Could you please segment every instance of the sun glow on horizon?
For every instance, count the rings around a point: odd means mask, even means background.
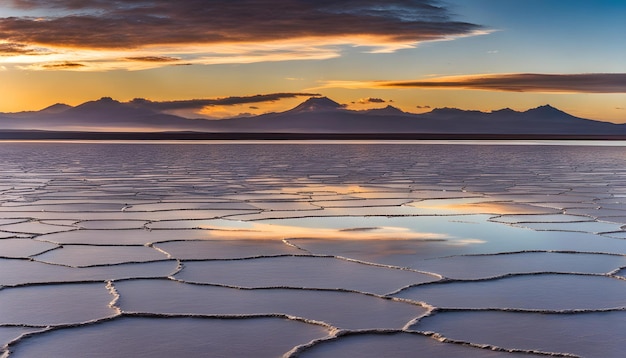
[[[467,110],[491,111],[507,107],[522,111],[548,103],[574,116],[626,124],[626,49],[615,45],[625,31],[626,5],[602,0],[594,6],[582,3],[570,4],[566,9],[555,2],[504,4],[495,0],[482,0],[477,4],[452,0],[444,4],[436,0],[392,1],[374,7],[370,1],[358,0],[345,4],[296,0],[259,2],[244,0],[245,10],[234,2],[208,3],[198,8],[194,2],[159,2],[155,0],[98,2],[67,0],[11,1],[0,6],[0,113],[38,110],[59,102],[75,106],[107,95],[123,102],[142,97],[153,101],[238,96],[257,93],[318,92],[356,111],[391,105],[409,113],[424,113],[434,108],[451,107]],[[186,117],[222,118],[284,111],[298,105],[297,99],[246,105],[207,106],[202,109],[168,111]],[[546,21],[518,18],[521,10]],[[588,48],[583,50],[576,38],[587,40]],[[277,5],[270,15],[266,11],[266,4]],[[216,22],[205,21],[211,13]],[[367,98],[384,100],[362,102]]]

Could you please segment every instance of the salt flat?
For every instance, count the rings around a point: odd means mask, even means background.
[[[476,143],[241,143],[1,142],[0,147],[0,352],[3,357],[134,356],[338,356],[412,356],[417,350],[431,357],[561,356],[620,357],[626,347],[626,159],[624,146],[601,146]]]

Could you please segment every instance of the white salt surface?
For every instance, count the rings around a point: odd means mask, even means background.
[[[439,280],[439,276],[423,274],[417,272],[370,265],[332,258],[286,256],[288,257],[273,257],[236,261],[214,261],[184,262],[184,269],[175,275],[177,279],[189,282],[219,284],[250,288],[277,287],[306,288],[333,289],[341,289],[372,293],[381,295],[399,289],[408,285]]]
[[[129,278],[140,278],[165,277],[177,271],[179,263],[174,260],[151,262],[116,264],[106,264],[102,266],[84,267],[77,268],[50,264],[31,260],[17,259],[0,259],[0,267],[2,267],[2,271],[0,271],[0,285],[5,286],[25,285],[35,283],[58,282],[64,282],[103,281],[124,279]]]
[[[89,220],[87,221],[82,221],[76,224],[78,228],[87,229],[105,230],[120,229],[143,229],[148,222],[147,221],[133,220],[135,221],[127,220]]]
[[[520,253],[513,253],[493,255],[482,255],[456,256],[425,260],[415,266],[421,270],[439,273],[449,278],[458,279],[472,279],[489,278],[512,274],[549,272],[562,273],[579,273],[602,274],[611,272],[617,268],[626,266],[626,256],[620,255],[544,252],[524,252]]]
[[[168,230],[156,231],[137,229],[104,229],[102,230],[79,230],[68,232],[45,235],[39,236],[40,239],[59,244],[109,245],[144,245],[150,243],[177,240],[196,240],[206,238],[211,234],[207,232],[188,230]]]
[[[294,344],[303,344],[317,338],[324,337],[327,333],[326,328],[285,319],[275,318],[231,319],[210,319],[179,317],[133,317],[114,320],[78,328],[69,328],[41,334],[25,341],[14,348],[11,357],[52,357],[56,358],[75,357],[197,357],[201,356],[222,357],[279,357],[290,350]]]
[[[20,338],[22,335],[30,333],[45,330],[42,328],[30,328],[18,326],[10,326],[6,327],[0,327],[0,343],[1,347],[6,347],[6,345],[15,340]],[[0,348],[0,354],[7,354],[6,350]]]
[[[593,221],[588,222],[576,222],[554,223],[523,223],[515,224],[515,226],[530,228],[535,230],[548,231],[570,231],[579,232],[598,233],[615,232],[621,230],[621,224]]]
[[[350,292],[294,289],[267,289],[249,290],[183,283],[167,280],[129,280],[116,283],[115,287],[120,295],[119,307],[126,312],[180,314],[192,315],[197,314],[219,316],[251,316],[280,314],[318,322],[324,322],[334,327],[349,329],[400,329],[412,320],[424,314],[427,310],[419,305]]]
[[[535,274],[531,275],[519,275],[497,279],[478,281],[461,281],[438,284],[423,285],[408,289],[395,296],[418,301],[424,301],[437,307],[450,308],[496,308],[505,309],[509,308],[541,311],[582,310],[626,309],[626,286],[623,280],[611,277],[591,275],[557,274]],[[463,291],[462,295],[454,294]]]
[[[45,326],[52,325],[74,324],[115,315],[117,312],[108,305],[114,299],[107,289],[105,283],[71,283],[73,284],[37,285],[7,288],[0,291],[0,324]]]
[[[154,247],[174,258],[182,260],[211,260],[236,259],[267,256],[305,254],[302,250],[286,244],[279,240],[244,240],[213,240],[191,241],[178,241],[159,243],[154,245]],[[246,233],[236,233],[241,237],[246,238]]]
[[[33,258],[37,261],[52,264],[76,267],[86,267],[96,265],[110,265],[134,262],[147,262],[151,261],[164,260],[169,258],[166,254],[158,251],[146,246],[100,246],[78,245],[66,245],[61,248],[43,253]]]
[[[52,249],[58,248],[58,245],[51,243],[34,240],[25,239],[13,239],[9,238],[0,240],[0,257],[17,258],[26,258],[30,256],[45,252]]]
[[[5,142],[0,149],[0,357],[137,356],[413,356],[418,352],[433,357],[535,356],[543,352],[562,356],[619,357],[626,343],[623,313],[626,305],[626,159],[623,147],[468,144],[270,144],[228,143],[192,144]]]
[[[443,312],[424,319],[412,329],[440,332],[444,336],[454,340],[492,345],[505,348],[533,349],[548,352],[568,352],[585,357],[619,357],[623,355],[626,344],[626,311],[580,313],[566,314],[551,314],[485,311],[476,312]]]
[[[59,225],[53,225],[40,222],[23,222],[25,223],[20,223],[0,226],[0,230],[17,233],[30,234],[43,234],[59,232],[75,230],[75,227]]]
[[[393,356],[400,357],[462,357],[475,358],[484,357],[488,358],[495,357],[540,357],[540,355],[528,354],[517,354],[508,352],[494,351],[453,343],[443,343],[433,338],[412,333],[400,332],[393,333],[363,333],[345,336],[335,340],[322,342],[302,354],[301,357],[309,358],[316,357],[351,357],[376,358],[388,356],[391,351]]]
[[[588,222],[592,222],[595,220],[587,216],[579,215],[556,214],[546,215],[534,214],[536,215],[503,215],[491,218],[491,221],[501,222],[502,223],[519,224],[542,223],[554,224],[567,223]]]

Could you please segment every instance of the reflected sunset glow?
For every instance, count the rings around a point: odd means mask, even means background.
[[[545,208],[541,208],[524,204],[508,202],[500,202],[484,201],[485,199],[479,199],[428,200],[410,203],[406,205],[436,214],[490,214],[498,215],[517,214],[526,214],[541,213],[545,212]]]
[[[212,239],[254,239],[259,239],[263,240],[270,239],[280,239],[309,238],[327,240],[413,240],[436,241],[445,241],[452,238],[450,236],[438,233],[424,233],[411,231],[411,229],[403,227],[377,227],[359,228],[349,227],[341,229],[322,228],[318,228],[313,231],[309,228],[285,225],[267,224],[259,222],[247,222],[242,229],[241,224],[237,224],[230,227],[222,225],[218,227],[213,226],[209,223],[197,226],[202,229],[208,229],[207,238]]]

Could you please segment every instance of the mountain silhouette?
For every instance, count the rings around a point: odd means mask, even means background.
[[[57,104],[52,105],[41,110],[40,113],[61,113],[67,110],[72,108],[72,107],[66,104],[61,103],[57,103]]]
[[[104,97],[95,101],[90,101],[69,109],[61,113],[64,116],[82,118],[86,121],[93,120],[125,121],[152,115],[156,114],[157,112],[146,108],[134,106],[128,103],[123,103],[115,100],[109,97]]]
[[[376,115],[411,115],[408,113],[404,112],[401,110],[393,106],[389,105],[387,107],[381,108],[372,109],[365,111],[369,114]]]
[[[626,135],[626,124],[616,124],[575,117],[549,105],[545,105],[522,112],[515,111],[507,108],[490,112],[470,111],[453,108],[439,108],[423,114],[407,113],[393,106],[361,111],[347,110],[345,106],[326,97],[311,97],[290,110],[254,116],[215,120],[182,118],[131,102],[119,102],[107,96],[98,100],[86,102],[74,107],[63,104],[56,104],[36,112],[0,113],[0,130],[96,131],[137,132],[187,131],[225,133],[337,133],[352,134],[403,133],[444,134],[587,135]]]

